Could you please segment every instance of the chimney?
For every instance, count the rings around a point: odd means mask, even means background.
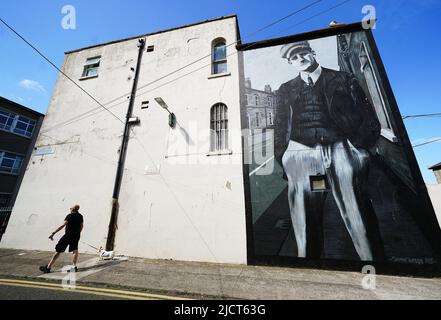
[[[250,78],[246,78],[245,81],[245,87],[251,89],[251,79]]]

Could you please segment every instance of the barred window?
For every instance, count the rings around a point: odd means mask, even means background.
[[[226,44],[225,39],[221,38],[214,40],[212,44],[212,74],[216,74],[225,73],[227,72],[227,63],[226,48]]]
[[[211,108],[211,123],[210,127],[211,131],[211,138],[210,151],[215,151],[228,150],[228,110],[227,106],[221,103],[218,103]]]

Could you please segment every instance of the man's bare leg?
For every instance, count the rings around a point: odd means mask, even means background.
[[[74,250],[73,253],[73,263],[74,267],[76,267],[79,255],[79,254],[78,250]]]
[[[307,214],[313,215],[318,212],[306,212],[314,207],[316,211],[322,211],[324,197],[313,197],[310,195],[311,191],[310,184],[310,176],[319,173],[324,173],[324,171],[320,149],[315,149],[290,140],[287,150],[283,156],[282,161],[288,180],[288,199],[292,223],[297,246],[297,257],[304,258],[311,254],[320,256],[321,248],[316,246],[307,239],[312,237],[307,231],[307,227],[311,230],[316,230],[319,232],[313,232],[314,235],[320,235],[321,226],[307,225]],[[316,244],[321,244],[323,240],[317,239],[312,239]],[[306,204],[305,199],[310,199]],[[312,223],[322,223],[318,222],[312,221]],[[311,250],[311,248],[316,248],[316,250]]]
[[[362,217],[359,204],[355,194],[353,182],[354,180],[354,175],[358,174],[362,165],[364,165],[367,159],[366,153],[363,153],[356,150],[358,159],[353,156],[347,148],[341,142],[333,146],[332,157],[332,164],[330,170],[329,180],[334,198],[344,222],[346,228],[350,235],[356,251],[362,261],[372,261],[373,257],[370,243],[367,236],[367,232]]]
[[[51,260],[47,266],[50,270],[51,268],[59,256],[61,254],[57,252],[57,253],[54,254]]]

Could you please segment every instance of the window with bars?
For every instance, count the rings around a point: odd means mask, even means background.
[[[97,57],[95,57],[87,59],[85,64],[84,67],[82,77],[91,77],[98,76],[98,70],[100,63],[101,57],[99,56]]]
[[[211,131],[211,138],[210,151],[217,151],[228,150],[228,110],[227,106],[221,103],[218,103],[211,108],[211,123],[210,127]]]
[[[3,110],[0,110],[0,130],[14,133],[23,136],[27,137],[31,137],[33,133],[36,123],[36,121],[23,116],[18,115],[14,113]]]
[[[19,173],[24,160],[23,156],[4,151],[0,151],[0,172],[14,174],[14,175],[18,175]]]
[[[213,41],[212,50],[213,54],[212,55],[212,74],[217,74],[226,73],[227,71],[227,63],[226,48],[226,44],[225,39],[221,38],[220,38]]]

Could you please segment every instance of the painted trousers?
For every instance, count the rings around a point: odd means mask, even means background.
[[[291,217],[298,250],[298,257],[320,258],[324,246],[323,227],[323,210],[327,194],[331,191],[345,226],[351,238],[356,251],[362,261],[370,261],[374,260],[371,244],[369,240],[363,216],[367,212],[362,212],[362,207],[366,208],[366,203],[370,199],[364,199],[361,191],[367,183],[367,171],[369,160],[369,155],[367,151],[355,148],[348,139],[325,146],[318,144],[314,147],[309,147],[291,140],[281,160],[288,179],[288,199]],[[330,191],[313,191],[311,185],[311,177],[324,175]],[[375,215],[372,208],[370,215]]]

